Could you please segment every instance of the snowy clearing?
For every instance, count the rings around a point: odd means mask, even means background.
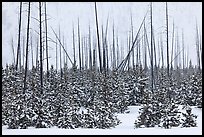
[[[173,128],[169,129],[157,128],[140,128],[134,129],[134,124],[135,120],[139,114],[138,115],[138,111],[140,107],[136,106],[129,106],[129,113],[122,114],[118,114],[118,118],[120,119],[122,123],[114,128],[108,129],[84,129],[80,128],[76,129],[60,129],[56,127],[48,128],[42,128],[38,129],[30,127],[31,128],[25,129],[9,129],[5,126],[2,127],[2,135],[202,135],[202,109],[194,107],[192,107],[193,109],[192,110],[193,114],[197,115],[198,117],[197,119],[198,125],[197,127],[185,128]]]

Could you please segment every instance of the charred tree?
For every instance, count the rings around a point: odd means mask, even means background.
[[[26,55],[25,70],[24,83],[23,94],[25,94],[26,86],[27,71],[28,69],[28,53],[29,39],[29,32],[30,18],[30,3],[29,1],[28,8],[28,16],[27,31],[27,35],[26,50]]]
[[[45,12],[45,38],[46,50],[46,54],[47,68],[47,79],[49,76],[49,61],[48,48],[48,43],[47,34],[48,30],[47,25],[47,15],[46,2],[44,4],[45,10],[44,8]]]
[[[89,69],[92,70],[92,55],[91,42],[91,35],[90,24],[89,27]]]
[[[152,19],[152,1],[150,7],[151,17],[150,15],[151,19],[151,90],[153,93],[153,87],[154,79],[154,75],[153,66],[154,68],[153,59],[153,32]]]
[[[167,5],[168,7],[167,3],[166,1],[166,20],[167,34],[167,74],[169,78],[169,51],[168,38],[168,9]]]
[[[18,62],[21,69],[20,56],[21,56],[20,53],[20,45],[21,31],[21,22],[22,8],[22,2],[20,2],[20,6],[19,15],[19,22],[18,35],[18,42],[17,51],[16,64],[16,71],[18,67]]]
[[[78,52],[79,56],[79,68],[81,72],[82,67],[81,56],[81,49],[80,42],[81,44],[80,39],[80,35],[79,22],[79,17],[78,20],[78,48],[79,54]]]
[[[99,64],[100,72],[102,72],[102,63],[101,54],[100,45],[99,32],[98,23],[97,14],[97,10],[96,1],[95,4],[95,10],[96,24],[97,34],[98,48],[99,60]]]
[[[40,33],[39,31],[40,35],[40,76],[41,90],[41,94],[43,94],[43,58],[42,53],[43,55],[42,47],[43,49],[42,35],[42,23],[41,14],[42,16],[41,11],[41,2],[39,2],[39,11],[40,25]]]

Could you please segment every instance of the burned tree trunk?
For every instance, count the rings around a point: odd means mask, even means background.
[[[102,72],[102,61],[101,56],[100,43],[99,34],[98,21],[97,16],[97,12],[96,1],[95,4],[95,10],[96,24],[97,34],[98,46],[99,60],[99,64],[100,72]]]
[[[28,10],[28,18],[27,31],[27,36],[26,49],[26,57],[25,68],[25,72],[24,83],[23,94],[25,94],[26,86],[27,71],[28,67],[28,52],[29,38],[29,32],[30,18],[30,3],[29,1]]]
[[[19,17],[19,26],[18,39],[18,46],[17,51],[16,64],[16,71],[18,67],[18,60],[19,62],[20,65],[19,65],[21,69],[20,56],[21,56],[20,53],[20,43],[21,29],[21,22],[22,8],[22,2],[20,2],[20,6]]]

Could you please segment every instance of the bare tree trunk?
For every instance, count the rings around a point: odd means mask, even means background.
[[[75,44],[75,38],[74,34],[75,36],[74,29],[74,25],[73,28],[73,46],[74,58],[74,66],[72,67],[76,67],[76,57]]]
[[[22,2],[20,2],[20,6],[19,17],[19,26],[18,39],[18,46],[17,51],[16,64],[16,71],[18,67],[18,60],[19,62],[20,65],[19,65],[21,69],[20,56],[21,56],[20,51],[20,43],[21,29],[21,21],[22,7]]]
[[[24,62],[25,58],[24,59],[25,55],[25,36],[23,36],[23,49],[22,47],[23,53],[22,58],[23,62],[22,65],[23,63],[23,67],[24,69],[24,64],[25,60]]]
[[[109,67],[109,63],[108,50],[107,36],[108,26],[108,22],[109,16],[108,16],[106,24],[105,38],[105,44],[106,48],[105,46],[106,50],[106,69],[108,72]]]
[[[92,53],[91,44],[91,37],[90,24],[89,27],[89,69],[92,70],[92,54],[91,51]]]
[[[116,44],[117,46],[117,68],[119,65],[119,46],[118,33],[117,34],[117,39],[116,37],[117,41],[116,42],[118,43]]]
[[[58,47],[57,41],[57,37],[56,40],[56,72],[58,68],[58,50],[57,45]]]
[[[114,22],[113,25],[113,70],[115,70],[116,66],[116,61],[115,48],[115,38],[114,34],[115,36],[114,31]]]
[[[105,47],[105,40],[104,36],[103,25],[102,26],[102,38],[103,52],[103,69],[106,75],[106,55],[105,50],[106,52]]]
[[[80,72],[82,68],[81,59],[81,53],[80,40],[80,36],[79,23],[79,17],[78,19],[78,42],[79,46],[78,44],[79,48],[79,54],[78,52],[79,56],[79,66]]]
[[[61,54],[62,50],[61,52],[61,46],[58,47],[60,48],[59,51],[60,49],[59,55],[60,53],[59,57],[60,55],[60,63],[59,61],[60,65],[60,69],[61,79],[62,77],[62,54],[61,56],[62,52]],[[61,40],[61,34],[60,25],[59,28],[59,40]]]
[[[93,56],[93,70],[96,71],[96,50],[95,45],[94,43]]]
[[[154,54],[155,66],[155,71],[156,77],[154,78],[157,78],[158,71],[157,70],[157,62],[156,49],[155,39],[154,32],[153,33],[153,42],[154,48],[153,46],[154,50]]]
[[[159,35],[158,38],[158,43],[157,41],[158,47],[158,70],[160,67],[160,62],[161,58],[160,51],[161,53],[160,48],[160,44]]]
[[[167,1],[166,3],[166,18],[167,32],[167,74],[169,78],[169,51],[168,38],[168,12]]]
[[[133,23],[132,18],[132,11],[131,14],[131,33],[132,39],[131,37],[132,43],[133,46],[134,39],[133,37],[134,37]],[[132,62],[133,70],[135,70],[134,56],[134,50],[133,48],[132,55]]]
[[[31,44],[31,52],[32,64],[32,68],[34,65],[33,52],[33,41],[32,43],[33,39],[32,41],[33,37],[31,33],[31,41],[30,39],[31,43],[30,46]]]
[[[144,53],[145,51],[144,56],[144,67],[146,72],[148,68],[147,65],[147,48],[146,44],[147,46],[146,38],[146,34],[145,21],[144,24]]]
[[[15,66],[15,54],[14,49],[13,38],[12,36],[11,45],[13,58],[13,63]]]
[[[172,39],[172,48],[171,59],[172,61],[173,59],[173,52],[174,48],[173,50],[174,44],[174,23],[173,21],[173,26]],[[173,64],[171,60],[171,69],[172,68],[173,70]]]
[[[43,54],[42,47],[43,49],[42,45],[43,47],[42,38],[42,27],[41,12],[41,2],[39,2],[39,10],[40,24],[40,76],[41,90],[41,94],[43,94],[43,61],[42,54]]]
[[[82,70],[84,70],[84,37],[82,37],[82,41],[81,44],[82,42],[81,46],[81,50],[82,56],[81,54],[82,59],[81,63],[82,61]]]
[[[201,68],[202,66],[202,36],[200,32],[200,50],[201,54],[200,52],[201,56]]]
[[[153,59],[153,32],[152,19],[152,3],[152,1],[150,7],[151,5],[150,9],[151,8],[150,10],[151,12],[151,90],[153,93],[153,87],[154,79],[153,66],[154,68]]]
[[[200,60],[199,47],[200,43],[199,45],[199,34],[198,30],[197,21],[196,22],[196,43],[197,57],[197,62],[198,68],[200,71],[201,66],[200,68]]]
[[[101,73],[102,71],[102,63],[101,56],[100,43],[99,34],[98,21],[97,16],[97,12],[96,1],[95,3],[95,11],[96,23],[97,35],[98,45],[99,59],[99,63],[100,67],[99,65],[100,71]]]
[[[164,68],[164,59],[163,46],[163,42],[162,35],[161,33],[160,39],[161,51],[162,64],[162,68]]]
[[[63,62],[64,66],[62,67],[65,67],[65,59],[66,61],[65,56],[65,52],[62,52],[63,56]],[[63,33],[62,40],[64,42],[62,42],[65,47],[66,48],[64,36],[64,35]],[[66,50],[66,49],[65,48],[65,50]]]
[[[130,40],[131,42],[130,37],[128,33],[127,44],[128,49],[127,47],[128,51],[130,51]],[[128,59],[128,72],[130,69],[130,56]]]
[[[29,1],[28,10],[28,18],[27,31],[27,37],[26,50],[26,57],[25,68],[25,72],[24,83],[23,94],[25,94],[26,86],[26,79],[27,75],[28,63],[28,53],[29,39],[29,32],[30,18],[30,3]]]
[[[47,33],[48,29],[47,31],[47,15],[46,2],[44,3],[45,5],[45,33],[46,37],[45,35],[46,49],[46,57],[47,61],[46,59],[47,63],[47,79],[49,76],[49,61],[48,57],[49,59],[48,50],[48,46]]]
[[[85,52],[85,70],[89,69],[88,68],[88,50],[87,41],[87,37],[85,37],[85,42],[84,46],[85,50],[84,48]]]
[[[36,41],[36,45],[37,43],[36,48],[36,69],[38,66],[38,52],[39,42],[39,38],[37,36]]]
[[[183,62],[182,60],[183,64],[183,71],[184,73],[185,65],[185,61],[184,52],[185,54],[184,47],[184,37],[183,28],[182,31],[182,40],[183,52]]]
[[[176,57],[178,53],[179,49],[178,48],[178,31],[177,29],[176,36],[176,40],[175,38],[176,41],[175,48],[174,52],[175,51],[174,57],[175,59],[175,63],[174,64],[176,65],[174,65],[177,70],[178,66],[178,57]]]

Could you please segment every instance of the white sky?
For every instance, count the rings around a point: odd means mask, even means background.
[[[77,31],[77,20],[79,17],[81,35],[88,35],[88,27],[90,22],[92,36],[96,34],[95,27],[95,23],[94,2],[70,2],[62,3],[64,2],[57,3],[47,2],[47,12],[49,16],[48,27],[49,34],[48,35],[52,38],[54,38],[51,27],[58,32],[59,23],[60,25],[62,35],[64,34],[66,41],[66,45],[68,48],[68,53],[73,60],[72,39],[72,24],[74,24],[75,32]],[[112,41],[112,25],[114,20],[115,27],[118,32],[120,45],[122,45],[121,42],[126,44],[127,35],[130,30],[130,14],[132,10],[134,30],[135,34],[139,27],[145,14],[149,8],[149,3],[145,2],[98,2],[97,4],[98,12],[99,30],[101,34],[101,24],[106,25],[106,20],[109,13],[109,22],[108,41],[111,45]],[[184,30],[185,42],[185,47],[189,46],[189,57],[194,65],[197,64],[196,57],[195,36],[196,32],[195,30],[196,18],[198,24],[199,30],[202,30],[202,2],[168,2],[169,22],[169,39],[171,40],[172,26],[173,19],[178,32],[180,37],[179,41],[181,42],[182,29]],[[17,43],[18,33],[18,23],[19,3],[15,2],[9,3],[3,2],[2,5],[2,65],[5,66],[6,62],[10,64],[13,60],[12,52],[11,47],[11,38],[13,37],[14,41],[15,55],[16,56]],[[157,2],[153,4],[153,26],[155,31],[156,39],[156,45],[158,38],[158,34],[165,31],[165,2]],[[23,5],[24,14],[23,12],[23,23],[22,27],[23,33],[21,34],[26,36],[27,18],[27,13],[26,11],[28,6],[25,2]],[[55,65],[55,44],[49,42],[50,48],[50,59],[51,63]],[[37,36],[34,30],[38,32],[38,23],[35,19],[31,19],[31,31],[34,35],[35,40]],[[32,7],[31,13],[32,17],[38,18],[38,3],[34,2],[31,7]],[[149,15],[146,21],[148,32],[150,31],[149,26],[150,21]],[[166,49],[164,44],[164,54]],[[164,34],[163,39],[164,41],[165,39]],[[124,48],[126,55],[126,48]],[[34,49],[34,55],[36,50]],[[77,34],[75,33],[75,34],[77,38]],[[35,41],[32,42],[35,44]],[[165,41],[162,43],[166,43]],[[171,46],[171,42],[169,43]],[[68,65],[70,66],[70,62]]]

